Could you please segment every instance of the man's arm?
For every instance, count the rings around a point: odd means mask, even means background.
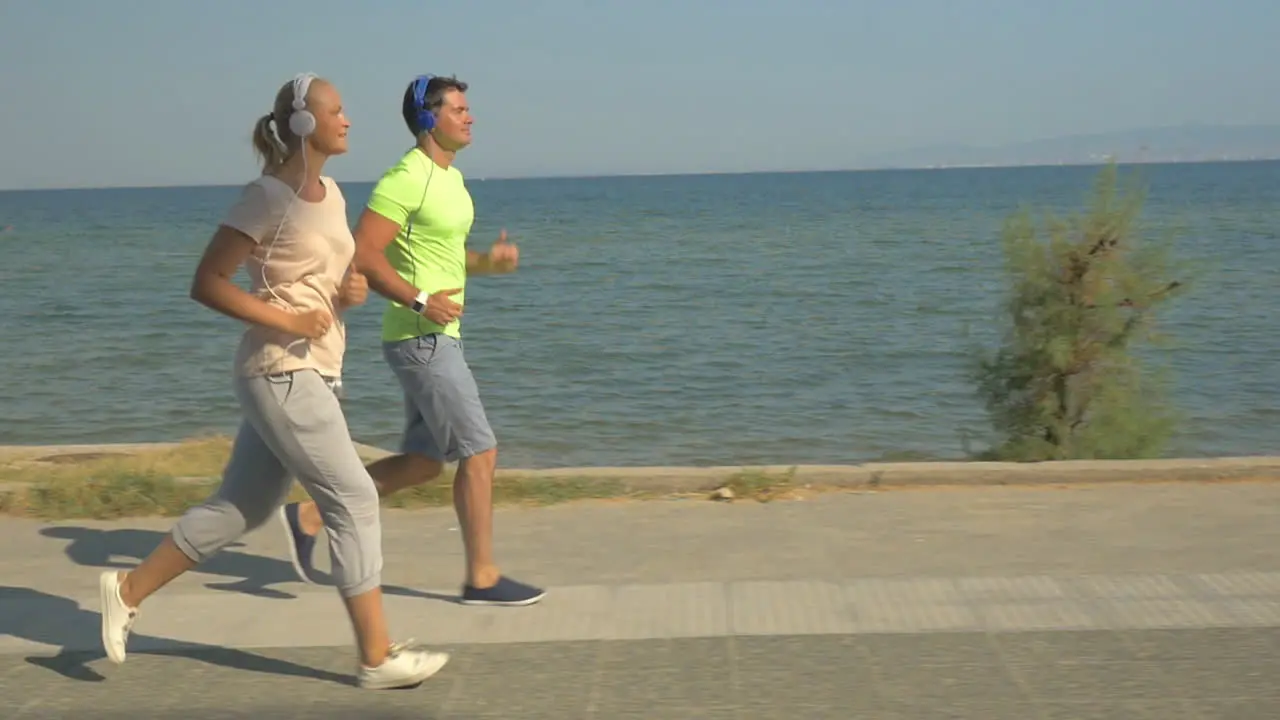
[[[355,263],[366,277],[370,287],[381,296],[406,306],[411,306],[420,290],[402,278],[391,265],[385,254],[385,250],[400,232],[401,224],[367,208],[362,213],[353,234],[356,242]]]
[[[396,237],[400,229],[400,224],[366,207],[359,219],[354,234],[356,242],[355,264],[365,276],[369,287],[382,296],[412,309],[421,290],[402,278],[390,264],[385,255],[385,249]],[[460,288],[438,290],[425,299],[421,314],[433,322],[442,325],[447,325],[457,319],[463,312],[463,307],[452,300],[452,296],[460,292]]]
[[[482,253],[470,250],[467,251],[466,271],[468,275],[478,275],[493,274],[495,271],[488,252]]]
[[[503,274],[513,272],[518,264],[519,256],[519,248],[514,244],[508,242],[505,228],[500,233],[498,239],[489,252],[482,253],[467,250],[466,271],[468,275]]]

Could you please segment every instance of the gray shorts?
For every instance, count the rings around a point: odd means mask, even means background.
[[[444,334],[433,334],[415,338],[383,344],[384,357],[402,386],[405,406],[405,425],[400,452],[422,455],[443,462],[452,462],[479,454],[496,447],[497,441],[488,421],[473,375],[464,358],[461,340]]]

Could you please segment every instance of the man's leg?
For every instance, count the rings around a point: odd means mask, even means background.
[[[497,441],[487,419],[474,377],[464,358],[461,341],[448,336],[438,335],[419,339],[404,363],[404,353],[389,353],[406,393],[416,401],[417,416],[408,418],[404,451],[459,464],[453,487],[454,501],[466,552],[466,577],[462,598],[463,604],[516,606],[537,603],[545,591],[503,576],[493,558],[493,503],[492,490],[497,453]]]
[[[466,553],[466,578],[462,601],[468,605],[530,605],[542,599],[544,591],[503,576],[493,559],[492,489],[498,446],[485,414],[473,375],[463,356],[460,341],[447,336],[435,335],[384,345],[384,355],[405,391],[406,424],[400,454],[380,460],[369,467],[381,496],[439,477],[444,463],[457,461],[458,467],[453,486],[454,502]],[[299,536],[318,532],[318,522],[304,527],[302,511],[290,521],[297,548]]]
[[[494,561],[492,544],[493,530],[493,504],[492,489],[497,452],[495,447],[459,460],[453,487],[453,502],[463,535],[467,566],[467,587],[482,591],[492,588],[500,581],[501,575]]]

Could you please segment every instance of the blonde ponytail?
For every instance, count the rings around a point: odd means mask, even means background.
[[[288,155],[286,148],[271,127],[273,119],[272,114],[268,113],[259,118],[254,126],[252,139],[253,147],[262,164],[264,173],[283,164]]]

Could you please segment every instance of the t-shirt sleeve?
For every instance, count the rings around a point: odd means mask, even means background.
[[[245,234],[260,245],[275,233],[281,215],[276,210],[266,189],[257,182],[246,185],[237,201],[228,211],[220,223]]]
[[[378,181],[372,191],[367,204],[368,209],[402,226],[406,224],[410,214],[418,208],[422,192],[422,183],[416,180],[409,169],[401,165],[390,170]]]

